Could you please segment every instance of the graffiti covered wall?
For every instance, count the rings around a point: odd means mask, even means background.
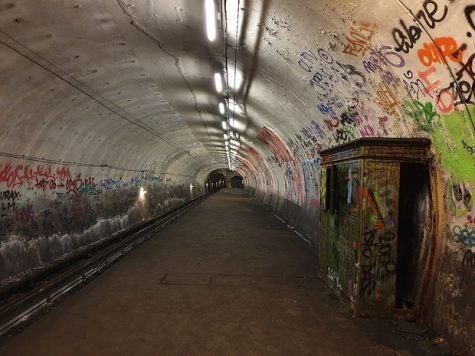
[[[188,201],[192,198],[189,181],[166,175],[155,175],[149,172],[130,172],[113,169],[79,167],[59,164],[39,163],[23,160],[11,160],[0,163],[0,278],[4,283],[21,277],[34,269],[43,268],[89,245],[143,221],[161,214]],[[197,183],[193,198],[203,194]]]
[[[275,174],[283,178],[281,212],[286,212],[286,206],[292,206],[290,216],[281,215],[288,221],[296,222],[296,217],[304,217],[295,227],[316,243],[319,212],[319,151],[363,137],[425,137],[431,139],[436,174],[432,185],[438,196],[444,197],[439,217],[447,217],[430,248],[440,246],[434,261],[435,276],[432,280],[434,298],[427,302],[429,312],[423,317],[438,330],[447,332],[454,343],[461,340],[468,342],[471,352],[475,351],[475,314],[472,309],[475,292],[475,206],[473,196],[475,184],[475,43],[475,3],[457,1],[426,0],[414,2],[398,1],[383,2],[375,10],[369,2],[359,0],[352,9],[334,6],[329,1],[318,9],[327,15],[315,29],[315,33],[297,33],[307,38],[306,44],[293,57],[288,55],[286,63],[295,77],[301,84],[294,97],[306,102],[313,109],[303,111],[306,123],[297,128],[289,122],[271,129],[263,125],[259,138],[269,149],[273,160],[267,166],[276,167]],[[308,9],[317,7],[306,1],[307,12],[298,13],[295,18],[316,16]],[[250,190],[262,190],[262,186],[256,185],[249,179]],[[299,27],[296,22],[292,30],[296,32]],[[318,41],[311,39],[314,34]]]

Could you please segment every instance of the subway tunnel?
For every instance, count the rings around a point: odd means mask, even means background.
[[[1,354],[343,354],[475,354],[475,112],[474,108],[475,2],[450,0],[331,1],[167,0],[0,0],[0,121],[2,125],[0,157],[0,294]],[[25,296],[45,299],[44,317],[12,318],[27,307]],[[60,273],[71,286],[67,298],[42,295]],[[119,244],[122,258],[115,264],[95,258]],[[96,272],[94,278],[81,274],[81,288],[71,282],[78,263]],[[97,260],[101,267],[90,267],[89,258]],[[83,340],[72,340],[88,327]]]

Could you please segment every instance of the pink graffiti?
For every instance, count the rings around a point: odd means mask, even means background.
[[[302,174],[300,164],[298,164],[282,139],[271,130],[264,126],[256,137],[267,146],[274,156],[278,163],[284,170],[287,186],[287,193],[289,198],[300,205],[303,201],[303,196],[304,192]]]
[[[454,96],[449,89],[439,90],[441,82],[440,80],[430,81],[429,76],[436,74],[437,70],[433,65],[424,71],[418,73],[421,80],[425,86],[427,93],[436,93],[436,95],[438,91],[438,96],[436,102],[436,106],[441,113],[447,113],[451,111],[454,107]]]
[[[33,221],[34,219],[34,214],[33,209],[31,205],[29,205],[25,207],[16,208],[15,211],[15,218],[17,222],[29,223]]]

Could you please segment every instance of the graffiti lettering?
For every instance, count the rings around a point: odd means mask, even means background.
[[[454,226],[453,228],[453,232],[455,236],[457,242],[461,243],[468,247],[469,248],[475,247],[475,229],[463,228],[459,226]]]
[[[6,202],[8,203],[2,202],[1,207],[1,209],[2,213],[10,211],[15,211],[16,206],[15,202]]]
[[[433,82],[429,82],[429,76],[435,74],[437,70],[433,65],[426,70],[418,73],[419,77],[423,82],[427,91],[432,93],[436,93],[437,95],[436,105],[439,111],[443,113],[447,113],[451,111],[454,105],[454,96],[450,90],[450,87],[439,91],[439,87],[442,81],[438,80]]]
[[[19,191],[8,190],[6,191],[1,191],[0,194],[0,200],[10,200],[15,201],[20,199],[21,195]]]
[[[396,265],[392,259],[392,242],[395,238],[395,234],[388,231],[381,233],[376,230],[371,230],[363,233],[362,255],[364,259],[364,263],[362,266],[363,287],[362,292],[367,295],[375,294],[377,283],[386,281],[395,275]]]
[[[97,186],[94,182],[94,178],[92,177],[88,177],[90,178],[85,179],[82,181],[81,182],[79,190],[82,195],[93,195],[97,193]]]
[[[341,292],[342,290],[342,288],[339,277],[335,271],[334,271],[329,267],[328,266],[327,276],[329,283],[330,281],[330,286],[334,287]]]
[[[400,27],[394,28],[392,31],[392,35],[396,45],[395,50],[398,52],[402,51],[407,54],[414,46],[416,42],[420,39],[422,30],[418,25],[413,25],[407,26],[403,19],[399,20]],[[417,19],[422,22],[422,19],[429,28],[434,29],[436,24],[444,20],[448,11],[447,5],[443,6],[442,14],[439,10],[439,6],[435,0],[425,0],[423,3],[423,9],[419,10],[416,15]]]
[[[345,126],[345,127],[337,129],[333,135],[334,138],[337,143],[338,144],[342,144],[355,139],[357,138],[354,128],[350,126]]]
[[[33,209],[31,205],[28,205],[28,206],[15,209],[15,219],[19,222],[25,223],[29,223],[33,221],[34,219],[34,214]]]
[[[318,106],[319,111],[323,114],[326,115],[335,116],[335,113],[332,107],[330,106],[325,105],[322,103],[321,102]]]
[[[383,72],[383,76],[386,77],[393,74],[389,70],[390,67],[395,67],[400,68],[405,65],[405,61],[403,57],[398,53],[393,50],[392,47],[385,45],[376,50],[370,50],[369,57],[363,60],[363,65],[365,69],[368,73],[374,73],[377,71]],[[386,84],[391,84],[385,80]],[[397,81],[395,78],[394,80],[396,83]]]
[[[427,89],[425,85],[421,80],[422,79],[417,79],[414,81],[410,81],[414,76],[413,72],[409,69],[404,75],[404,77],[408,80],[403,80],[403,83],[406,90],[406,94],[413,100],[420,100],[419,94],[420,95],[421,93],[424,97],[427,96],[433,97]],[[415,97],[413,95],[414,93]]]
[[[475,253],[474,253],[470,250],[466,250],[463,257],[462,262],[463,266],[470,267],[475,267]]]
[[[0,220],[0,236],[5,236],[14,232],[16,227],[16,223],[14,217],[12,217],[2,216]]]
[[[308,72],[311,72],[313,68],[312,64],[313,64],[318,61],[318,58],[309,50],[308,52],[304,52],[300,55],[300,59],[298,61],[299,66],[303,69]]]
[[[451,104],[446,106],[449,112],[454,106],[465,104],[475,104],[475,102],[473,99],[473,94],[475,90],[475,72],[473,67],[473,63],[475,58],[475,53],[469,57],[466,63],[460,62],[461,68],[456,72],[455,76],[456,76],[455,80],[450,83],[448,87],[441,90],[438,100],[441,101],[441,97],[443,94],[452,98],[457,98],[460,100],[452,100]],[[465,73],[468,77],[468,81],[463,79]]]
[[[432,103],[428,102],[425,105],[420,102],[416,100],[407,101],[402,104],[403,109],[405,113],[414,119],[419,129],[425,131],[429,132],[433,131],[433,119],[437,114],[433,108]]]
[[[471,145],[466,144],[464,140],[462,140],[463,147],[467,150],[470,154],[471,155],[475,154],[475,145],[469,146]]]
[[[55,171],[49,164],[47,167],[40,165],[34,167],[30,167],[26,165],[19,164],[13,167],[11,163],[5,163],[0,170],[0,184],[3,183],[10,188],[25,185],[31,186],[35,182],[38,188],[42,189],[49,184],[50,180],[58,180],[62,183],[70,174],[69,169],[65,167],[59,168]]]
[[[299,66],[304,70],[309,73],[313,71],[314,65],[318,62],[325,64],[332,64],[333,60],[332,56],[325,50],[319,47],[318,52],[318,58],[311,50],[302,53],[298,62]]]
[[[366,23],[362,23],[357,27],[352,27],[349,36],[345,36],[347,42],[344,46],[343,52],[355,56],[364,55],[366,51],[370,48],[372,38],[376,32],[377,28],[375,24]]]
[[[376,102],[381,108],[384,112],[391,115],[395,115],[395,110],[398,105],[397,99],[395,95],[389,88],[385,83],[380,83],[380,84],[376,93],[377,97],[376,98]]]
[[[464,11],[467,21],[473,30],[475,30],[475,25],[474,21],[472,17],[472,14],[475,10],[475,5],[470,5],[466,7],[465,7]]]
[[[425,43],[422,48],[418,50],[418,56],[420,61],[423,65],[428,67],[434,63],[446,63],[446,60],[449,59],[454,62],[458,63],[462,61],[463,56],[463,52],[459,49],[455,40],[453,37],[441,37],[434,39],[434,43]]]

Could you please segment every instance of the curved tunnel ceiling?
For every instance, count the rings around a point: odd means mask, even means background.
[[[473,300],[473,283],[467,282],[475,259],[475,207],[473,195],[475,184],[475,65],[475,3],[457,0],[259,0],[0,0],[0,201],[0,286],[20,278],[35,269],[42,268],[97,242],[170,211],[207,193],[206,179],[212,171],[221,171],[228,181],[235,174],[243,176],[246,190],[266,205],[315,246],[319,243],[320,199],[326,188],[321,179],[320,150],[364,137],[414,137],[431,139],[431,198],[422,202],[420,215],[426,210],[424,248],[434,259],[422,280],[433,281],[434,296],[424,295],[433,325],[440,325],[462,343],[473,340],[473,311],[468,307]],[[214,41],[208,41],[205,3],[213,3],[216,34]],[[349,239],[331,249],[351,260],[356,251]],[[216,72],[221,80],[221,93],[215,86]],[[383,207],[387,218],[392,220],[392,211]],[[347,293],[357,290],[350,280]],[[339,276],[351,276],[344,267]],[[350,182],[342,169],[345,184]]]
[[[458,100],[453,78],[472,75],[468,70],[460,72],[461,65],[472,59],[471,32],[475,27],[471,13],[459,2],[433,0],[406,2],[398,0],[379,2],[377,7],[372,1],[297,1],[292,3],[268,0],[254,2],[242,0],[215,1],[217,38],[211,42],[207,40],[204,1],[79,0],[70,2],[48,1],[2,1],[0,5],[0,20],[3,150],[5,155],[36,158],[80,164],[196,177],[202,183],[209,171],[230,166],[258,185],[269,179],[277,186],[287,179],[283,163],[313,160],[319,150],[362,137],[432,137],[442,154],[465,158],[468,154],[461,142],[470,148],[474,134],[474,121],[465,103]],[[440,115],[459,113],[460,121],[448,129]],[[214,73],[220,73],[225,89],[218,94],[214,81]],[[468,29],[461,40],[456,19],[462,19]],[[223,134],[228,134],[230,159],[228,163]],[[469,93],[472,81],[466,79],[460,91]],[[227,104],[227,114],[220,115],[219,102]],[[473,178],[473,173],[455,172],[461,178]],[[453,131],[463,135],[454,140]],[[234,101],[237,113],[230,110]],[[223,131],[223,118],[228,129]]]

